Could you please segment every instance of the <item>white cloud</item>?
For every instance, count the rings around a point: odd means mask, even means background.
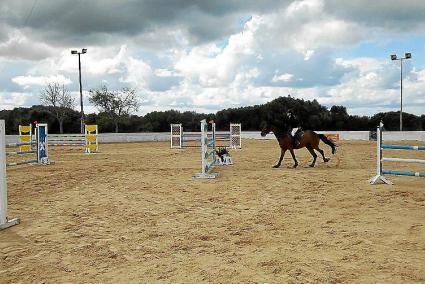
[[[32,85],[44,86],[48,84],[49,83],[56,83],[66,85],[67,85],[73,82],[72,81],[64,76],[60,74],[61,75],[43,76],[19,76],[12,78],[12,82],[13,82],[21,86],[28,87]]]
[[[114,47],[96,47],[88,46],[86,54],[81,55],[82,72],[95,75],[112,74],[120,73],[124,72],[125,66],[125,60],[129,57],[127,45],[123,45],[118,48]],[[67,49],[60,54],[59,57],[53,58],[47,63],[52,69],[56,68],[63,71],[74,73],[78,68],[78,59],[76,55],[71,55],[71,49]]]
[[[165,69],[157,69],[154,71],[154,75],[160,77],[164,77],[179,76],[179,74],[171,70]]]
[[[293,76],[293,74],[285,73],[280,75],[275,74],[273,78],[272,77],[272,82],[280,82],[278,81],[288,82],[292,80]]]
[[[35,61],[44,59],[49,57],[53,55],[57,49],[42,42],[34,41],[28,38],[28,37],[18,30],[11,30],[8,35],[8,40],[4,42],[0,43],[0,57],[10,58],[14,59],[31,60]]]
[[[191,80],[197,82],[202,86],[209,87],[223,86],[229,84],[234,80],[239,69],[243,63],[244,59],[249,58],[255,55],[256,50],[255,33],[262,20],[260,17],[253,17],[245,26],[243,32],[230,36],[227,46],[222,49],[218,48],[214,43],[199,46],[192,49],[188,54],[184,54],[175,64],[175,69]]]
[[[313,50],[307,50],[303,52],[304,56],[304,60],[306,61],[310,60],[313,55],[314,55],[315,51]]]
[[[263,103],[279,96],[291,95],[306,99],[315,99],[327,105],[342,104],[354,111],[371,111],[391,109],[399,100],[398,77],[398,66],[382,59],[362,57],[350,53],[358,44],[367,43],[380,45],[382,39],[389,41],[394,40],[396,31],[390,29],[402,14],[397,14],[398,8],[405,6],[400,2],[389,0],[389,6],[380,2],[369,3],[367,11],[363,10],[366,0],[346,2],[327,0],[300,0],[296,1],[282,1],[278,4],[257,7],[257,2],[250,2],[241,8],[243,12],[233,13],[216,4],[204,6],[201,2],[182,13],[157,6],[161,21],[156,22],[155,17],[136,28],[123,26],[134,19],[115,13],[119,25],[83,18],[88,27],[94,28],[82,36],[81,31],[62,29],[49,27],[48,20],[41,33],[39,27],[9,28],[0,30],[3,40],[0,46],[0,68],[4,74],[12,74],[9,78],[0,76],[3,89],[8,94],[17,94],[21,91],[37,92],[36,88],[54,80],[71,85],[69,77],[74,79],[73,90],[77,90],[78,70],[78,58],[69,53],[76,41],[82,47],[88,47],[88,53],[81,56],[83,87],[87,89],[105,82],[113,89],[129,85],[139,90],[144,101],[142,112],[175,108],[186,110],[213,111],[228,107]],[[405,81],[406,110],[418,111],[424,103],[425,72],[421,67],[417,70],[407,69]],[[425,30],[425,21],[410,0],[405,7],[409,16],[399,21],[414,23],[416,32],[422,37]],[[23,105],[28,104],[30,96],[9,96],[10,100]],[[376,19],[366,18],[361,11],[370,15],[370,11],[383,11]],[[102,8],[110,5],[94,1],[90,5]],[[244,26],[240,27],[240,18],[250,18]],[[53,38],[46,39],[45,35],[50,33],[54,29]],[[230,25],[237,22],[237,29]],[[44,13],[51,8],[45,6]],[[222,19],[222,25],[215,24]],[[381,15],[394,15],[387,18]],[[342,58],[334,59],[335,54]],[[24,66],[16,69],[17,64]]]
[[[125,61],[126,75],[125,77],[121,77],[120,80],[121,82],[130,83],[134,87],[141,89],[146,87],[147,82],[147,78],[153,74],[152,68],[142,60],[139,60],[132,57],[128,57]]]
[[[9,93],[0,92],[0,109],[12,109],[17,106],[30,106],[25,103],[32,97],[32,93],[16,92],[7,92]]]

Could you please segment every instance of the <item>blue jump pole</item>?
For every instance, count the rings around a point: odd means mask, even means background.
[[[391,170],[387,170],[383,169],[382,172],[384,174],[398,175],[405,176],[412,176],[421,177],[425,177],[425,172],[417,172],[407,171]]]
[[[392,149],[409,150],[425,150],[425,146],[420,146],[402,145],[396,145],[386,144],[382,144],[381,147],[383,149]]]

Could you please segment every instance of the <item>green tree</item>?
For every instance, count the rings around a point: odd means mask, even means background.
[[[109,91],[106,85],[102,85],[99,89],[94,89],[90,90],[90,96],[89,101],[95,105],[101,112],[107,113],[114,124],[115,128],[115,132],[118,133],[119,129],[119,123],[129,116],[132,111],[137,111],[140,105],[138,100],[137,95],[134,89],[124,88],[120,91]]]

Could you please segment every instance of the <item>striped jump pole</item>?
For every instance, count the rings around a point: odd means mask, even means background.
[[[394,184],[383,175],[393,175],[408,176],[425,177],[425,172],[402,171],[398,170],[393,170],[383,169],[382,162],[386,161],[391,162],[419,163],[425,164],[425,160],[419,159],[402,158],[394,157],[383,157],[382,151],[383,149],[402,150],[425,150],[425,146],[398,145],[388,144],[382,144],[382,129],[383,125],[382,121],[377,129],[377,171],[376,176],[370,179],[369,182],[371,184],[375,184],[381,182],[388,184]]]

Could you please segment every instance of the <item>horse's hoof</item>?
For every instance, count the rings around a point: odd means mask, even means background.
[[[293,167],[294,169],[297,168],[298,164],[294,164]]]
[[[279,168],[280,165],[273,165],[272,168]]]
[[[330,161],[330,158],[325,158],[324,161],[326,163]]]
[[[313,164],[308,165],[311,167],[312,167],[316,166]]]

